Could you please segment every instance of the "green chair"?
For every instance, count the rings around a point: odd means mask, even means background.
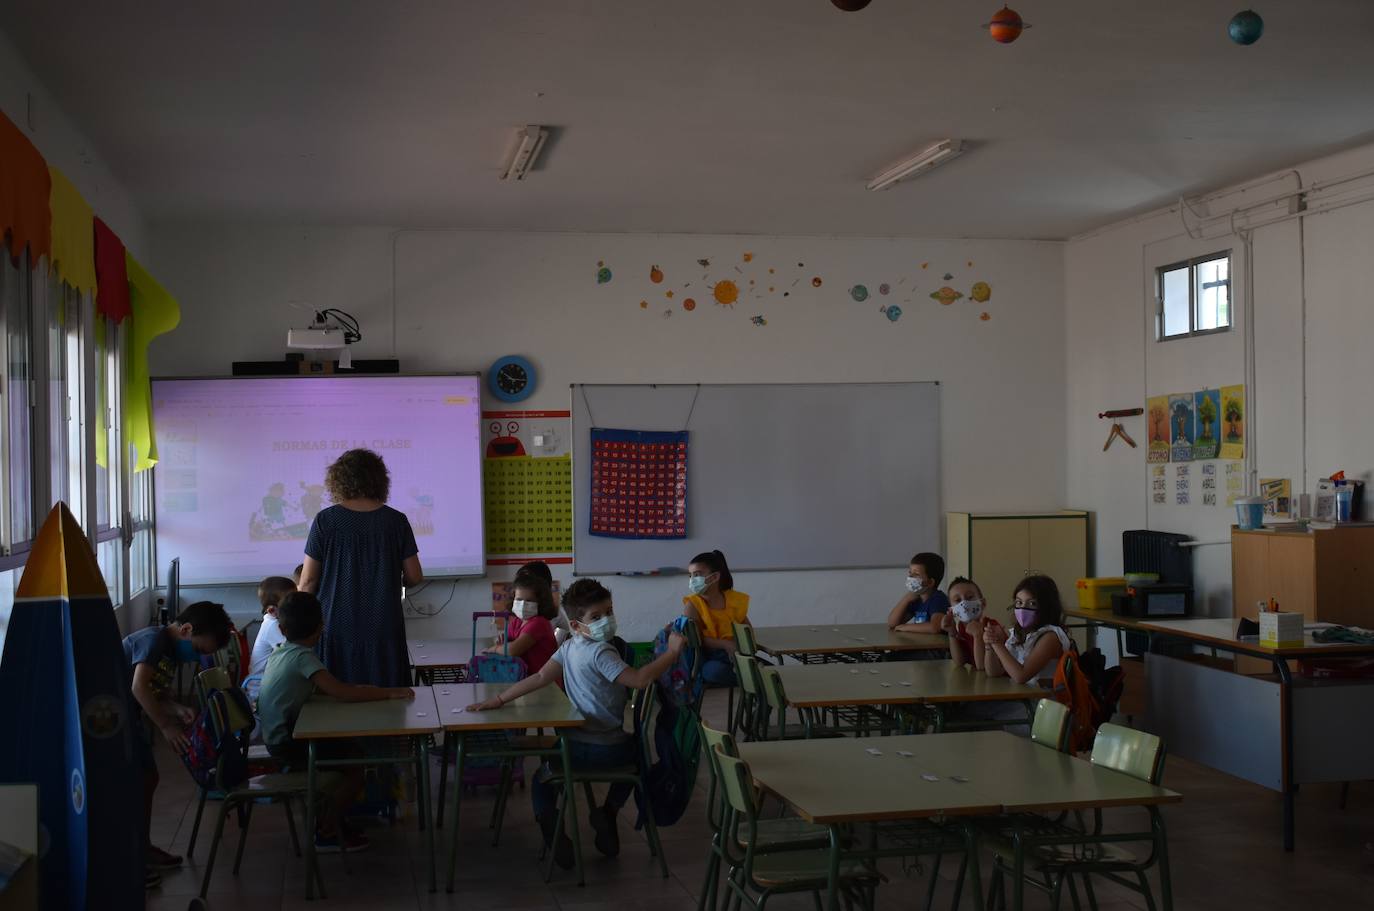
[[[733,737],[727,732],[716,730],[702,723],[700,727],[703,749],[706,755],[709,778],[706,802],[709,826],[712,834],[704,883],[699,895],[697,910],[716,909],[720,864],[726,857],[724,842],[726,820],[731,809],[722,788],[717,752],[733,758],[738,758],[737,746]],[[758,836],[761,844],[770,845],[791,844],[808,848],[825,848],[828,844],[828,828],[793,817],[758,820]],[[738,833],[748,839],[748,831]]]
[[[840,731],[822,724],[818,714],[810,710],[797,710],[802,729],[789,732],[787,724],[787,711],[790,706],[783,682],[776,668],[770,666],[757,669],[765,696],[765,707],[762,722],[757,728],[759,739],[770,740],[790,740],[820,738],[833,738],[843,736]],[[777,717],[776,736],[773,729],[773,712]]]
[[[203,710],[207,703],[208,694],[214,690],[226,690],[238,688],[232,683],[228,670],[223,665],[215,665],[203,671],[195,677],[194,684],[199,707]],[[187,849],[187,857],[193,857],[206,803],[213,789],[201,786],[197,783],[199,792],[196,812],[194,818]],[[252,764],[276,764],[263,744],[250,744],[247,748],[246,758]],[[250,733],[254,725],[250,718],[248,728]]]
[[[741,690],[737,713],[731,720],[730,733],[747,741],[759,739],[759,724],[766,719],[767,710],[764,698],[764,689],[758,661],[755,657],[736,652],[735,658],[736,668]]]
[[[819,908],[822,894],[828,887],[830,862],[828,849],[809,847],[810,841],[789,841],[785,843],[766,843],[762,834],[757,797],[748,765],[742,760],[728,755],[719,746],[714,749],[720,780],[728,808],[720,842],[724,859],[731,867],[726,883],[737,907],[741,902],[761,911],[774,895],[810,892]],[[857,901],[860,906],[871,911],[874,905],[874,892],[881,878],[874,867],[867,862],[840,859],[837,884],[847,905]]]
[[[643,814],[645,829],[651,856],[657,858],[664,878],[669,878],[669,870],[652,812],[643,776],[651,764],[650,747],[656,708],[657,687],[652,684],[635,693],[633,708],[635,737],[639,751],[638,761],[619,768],[578,770],[558,769],[547,780],[552,784],[561,785],[569,775],[573,783],[583,785],[589,809],[596,806],[592,789],[593,784],[630,783],[636,791]],[[566,800],[560,796],[556,832],[566,831],[565,825],[577,822]],[[553,851],[549,851],[545,879],[547,883],[552,877],[554,861]],[[577,854],[581,853],[581,839],[574,836],[572,840]],[[580,856],[577,865],[579,872],[584,871]],[[584,875],[578,885],[585,885]]]
[[[1073,906],[1080,907],[1074,877],[1081,879],[1091,908],[1098,907],[1091,880],[1094,874],[1142,895],[1150,911],[1157,907],[1146,872],[1157,865],[1163,909],[1172,911],[1172,890],[1167,851],[1167,833],[1158,806],[1146,806],[1151,825],[1148,831],[1104,831],[1102,809],[1095,810],[1093,826],[1087,831],[1019,835],[1025,846],[1026,864],[1025,883],[1049,894],[1054,908],[1059,908],[1064,886],[1068,886]],[[1162,779],[1166,752],[1162,740],[1157,736],[1106,722],[1098,729],[1090,759],[1093,764],[1158,786]],[[1013,860],[1005,848],[996,847],[988,907],[1005,907],[1004,874],[1014,874]],[[1141,860],[1125,844],[1149,843],[1149,853]]]
[[[232,788],[226,788],[222,775],[227,757],[222,754],[217,764],[213,789],[224,793],[209,854],[202,879],[200,895],[203,899],[207,894],[226,818],[231,810],[237,810],[240,833],[233,869],[234,876],[238,876],[254,805],[264,798],[280,801],[284,807],[293,848],[297,857],[302,856],[291,805],[293,800],[299,800],[304,810],[304,801],[309,798],[307,772],[275,773],[255,776]],[[214,725],[216,739],[222,741],[226,732],[232,735],[247,756],[247,738],[256,723],[252,715],[243,715],[233,701],[226,701],[227,709],[223,720],[213,711],[210,716]],[[223,668],[211,668],[197,678],[197,684],[203,696],[208,694],[214,683],[222,682],[216,673],[223,674]],[[317,869],[317,881],[323,898],[325,885]],[[332,784],[337,776],[326,778]],[[312,839],[315,833],[311,832],[306,835]],[[202,789],[202,808],[205,793]]]
[[[1069,740],[1071,717],[1068,708],[1061,703],[1043,697],[1037,704],[1031,728],[1031,741],[1061,752],[1067,752]]]

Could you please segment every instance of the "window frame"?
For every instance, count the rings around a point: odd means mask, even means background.
[[[16,263],[5,263],[6,268],[13,265],[19,288],[14,300],[16,308],[26,316],[24,337],[28,348],[26,360],[27,375],[20,381],[27,386],[24,406],[28,412],[28,515],[29,535],[21,540],[15,539],[13,530],[14,502],[11,488],[12,446],[10,415],[14,397],[11,391],[13,379],[10,375],[11,355],[10,309],[0,305],[0,437],[0,470],[0,531],[0,571],[7,571],[24,565],[39,527],[37,492],[40,488],[40,449],[38,435],[39,361],[36,355],[41,338],[35,317],[35,287],[38,283],[26,248]]]
[[[1234,326],[1234,289],[1233,250],[1229,248],[1155,267],[1154,283],[1156,342],[1165,342],[1214,335],[1231,331]],[[1215,281],[1214,286],[1224,284],[1227,289],[1227,325],[1209,329],[1198,329],[1198,266],[1223,259],[1227,261],[1227,277],[1224,283]],[[1188,331],[1174,334],[1165,334],[1165,309],[1164,278],[1166,274],[1186,269],[1188,292]]]

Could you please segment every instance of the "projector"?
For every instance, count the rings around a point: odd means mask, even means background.
[[[326,327],[293,328],[288,330],[287,347],[291,349],[303,349],[307,350],[322,349],[337,349],[344,348],[347,343],[344,329],[339,327],[325,326]]]

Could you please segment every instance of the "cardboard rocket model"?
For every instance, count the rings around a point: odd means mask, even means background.
[[[43,524],[25,566],[8,625],[0,671],[0,783],[29,782],[39,785],[41,901],[43,909],[140,909],[144,907],[143,776],[136,739],[140,735],[128,669],[113,608],[92,548],[65,504],[58,503]]]

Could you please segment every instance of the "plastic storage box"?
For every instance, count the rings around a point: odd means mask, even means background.
[[[1112,608],[1112,594],[1124,594],[1127,586],[1124,577],[1096,577],[1077,579],[1078,605],[1080,609],[1099,610]]]

